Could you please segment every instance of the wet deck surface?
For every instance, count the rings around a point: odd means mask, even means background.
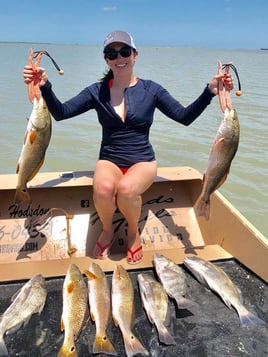
[[[219,297],[204,288],[189,272],[185,270],[188,288],[186,297],[198,303],[198,307],[190,312],[186,310],[178,310],[170,299],[171,321],[169,330],[177,342],[177,346],[167,346],[160,344],[156,330],[149,322],[141,304],[137,281],[138,271],[129,271],[135,290],[136,318],[133,331],[148,350],[151,357],[196,356],[200,357],[219,356],[268,356],[268,285],[243,267],[234,260],[217,263],[229,276],[240,290],[244,299],[244,304],[248,309],[266,322],[266,326],[248,329],[241,329],[238,316],[236,312],[227,308]],[[21,328],[15,333],[5,337],[6,346],[11,356],[30,357],[56,357],[63,340],[63,335],[60,331],[60,320],[62,309],[62,287],[64,278],[46,279],[48,293],[45,307],[41,315],[34,315],[26,326]],[[95,325],[89,319],[76,342],[79,357],[93,356],[92,347],[95,334]],[[24,282],[13,284],[1,284],[0,313],[4,312],[9,305],[11,296],[21,287]],[[108,334],[117,351],[119,356],[125,356],[123,340],[119,329],[111,321]],[[110,282],[113,274],[107,274]],[[145,270],[153,274],[154,270]],[[103,353],[97,356],[105,356]]]

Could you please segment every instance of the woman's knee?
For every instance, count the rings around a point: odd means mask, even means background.
[[[109,198],[114,196],[116,190],[114,182],[113,182],[109,180],[103,180],[100,182],[94,182],[93,188],[94,192],[94,198]]]
[[[136,192],[135,192],[132,184],[131,186],[131,182],[128,180],[121,179],[118,184],[117,189],[117,196],[121,198],[128,199],[132,199],[136,196]]]

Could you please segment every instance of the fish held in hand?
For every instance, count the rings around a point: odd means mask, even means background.
[[[265,325],[265,322],[246,309],[241,300],[238,290],[226,273],[219,267],[214,264],[199,257],[194,256],[185,258],[184,263],[189,270],[191,271],[198,281],[219,295],[228,308],[234,307],[238,314],[240,319],[240,323],[242,327],[254,327],[260,325]]]
[[[136,336],[133,335],[132,329],[134,322],[135,318],[134,303],[134,291],[133,287],[132,282],[129,275],[122,265],[117,265],[113,272],[112,283],[112,314],[115,325],[119,327],[122,333],[126,353],[128,357],[134,356],[139,353],[143,355],[148,356],[149,354],[145,347],[141,343]]]
[[[4,335],[13,333],[17,331],[21,326],[26,324],[34,313],[41,313],[44,307],[47,295],[47,291],[45,285],[45,280],[41,274],[38,274],[33,277],[14,295],[12,299],[12,303],[3,314],[0,318],[0,356],[9,356],[4,340]]]
[[[24,138],[24,141],[20,156],[17,165],[16,172],[18,175],[16,191],[14,200],[17,205],[22,202],[31,203],[31,198],[27,188],[27,183],[34,178],[40,169],[45,159],[45,154],[49,144],[51,136],[51,117],[44,99],[41,97],[40,99],[34,98],[32,111],[28,123]]]
[[[210,195],[224,183],[230,170],[231,163],[237,151],[239,143],[240,129],[237,112],[233,109],[230,110],[227,108],[224,113],[224,117],[221,123],[213,143],[210,153],[206,170],[203,177],[203,185],[201,194],[199,198],[197,209],[197,216],[204,216],[206,220],[209,220],[210,214]]]
[[[170,259],[160,254],[155,253],[153,259],[154,266],[157,274],[166,292],[171,298],[175,299],[178,309],[187,309],[192,308],[197,306],[196,303],[184,297],[186,293],[186,280],[185,275],[182,269],[174,262]]]
[[[168,305],[168,298],[163,286],[152,277],[149,274],[141,273],[138,276],[138,280],[142,302],[147,315],[150,322],[155,325],[157,330],[160,342],[161,342],[167,345],[176,345],[176,342],[168,330],[165,325],[167,318],[169,314]]]
[[[64,339],[63,344],[58,354],[58,357],[77,357],[77,352],[75,343],[81,331],[89,316],[88,299],[88,292],[86,284],[81,273],[79,269],[75,264],[71,264],[69,267],[64,281],[62,294],[63,296],[63,307],[61,319],[61,331],[65,330],[64,331]]]
[[[92,319],[96,325],[96,332],[95,339],[93,345],[93,354],[102,353],[112,355],[117,355],[115,349],[107,335],[106,330],[111,319],[111,299],[110,288],[105,274],[99,265],[95,263],[92,263],[89,270],[84,272],[88,278],[89,302],[90,310],[90,314]]]

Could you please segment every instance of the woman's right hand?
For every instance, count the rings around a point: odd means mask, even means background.
[[[41,87],[47,82],[48,78],[47,74],[45,69],[41,67],[36,67],[38,68],[34,69],[31,67],[33,66],[25,65],[23,69],[23,73],[24,83],[29,84],[33,81],[35,82],[33,83],[39,83],[40,88]]]

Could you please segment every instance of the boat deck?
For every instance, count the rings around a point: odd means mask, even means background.
[[[132,279],[135,291],[136,318],[133,332],[141,341],[153,357],[194,356],[202,357],[219,356],[256,356],[260,357],[268,355],[268,284],[249,271],[233,259],[216,262],[229,276],[241,291],[245,305],[248,309],[266,322],[266,326],[248,329],[244,329],[240,327],[238,315],[235,311],[227,308],[219,297],[207,290],[185,269],[188,288],[186,296],[199,304],[193,311],[178,310],[170,299],[171,321],[169,329],[177,341],[177,346],[165,346],[159,343],[158,336],[156,330],[149,322],[141,303],[137,282],[137,275],[140,271],[128,271]],[[11,356],[40,357],[56,357],[63,340],[63,335],[60,331],[60,320],[62,308],[62,293],[63,277],[46,279],[48,294],[45,307],[40,316],[34,315],[26,326],[21,328],[15,333],[5,337],[6,344]],[[76,346],[80,357],[93,356],[92,347],[95,334],[95,324],[89,319],[78,339]],[[9,306],[11,297],[25,281],[14,283],[1,284],[0,312],[2,312]],[[125,355],[122,337],[119,329],[111,322],[108,333],[120,357]],[[112,273],[106,273],[111,283]],[[154,273],[151,268],[142,271]],[[105,355],[99,353],[100,357]]]

